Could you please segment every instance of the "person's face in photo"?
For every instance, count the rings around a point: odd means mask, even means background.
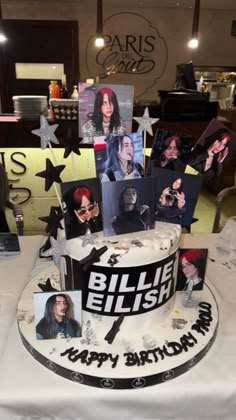
[[[169,144],[167,148],[163,151],[163,154],[167,162],[171,160],[172,159],[176,159],[179,155],[179,151],[177,147],[176,141],[174,138]]]
[[[131,188],[127,188],[127,189],[124,193],[123,198],[125,206],[135,205],[137,200],[137,194],[135,190]]]
[[[93,212],[95,207],[95,203],[91,203],[89,199],[84,195],[82,197],[81,204],[80,208],[78,210],[74,210],[75,213],[79,220],[83,222],[89,221],[90,219],[94,217],[94,216]]]
[[[67,303],[66,299],[62,296],[56,296],[56,301],[53,307],[53,313],[55,318],[59,321],[65,316],[67,309]]]
[[[194,279],[194,278],[198,277],[198,270],[196,266],[190,262],[185,258],[183,258],[182,263],[182,270],[185,276],[188,278]]]
[[[124,136],[122,143],[119,147],[118,156],[120,160],[124,160],[128,161],[133,159],[133,146],[132,142],[130,138],[126,136]]]
[[[103,115],[104,120],[110,120],[112,113],[113,115],[114,107],[112,103],[109,99],[107,93],[105,93],[103,97],[103,103],[101,107],[101,111]]]
[[[230,139],[228,135],[226,135],[222,138],[221,142],[220,140],[216,140],[213,144],[212,148],[212,152],[215,154],[217,154],[224,150],[226,146],[229,142]]]
[[[173,182],[172,187],[174,189],[179,189],[181,187],[182,181],[180,177],[179,179],[177,179]]]

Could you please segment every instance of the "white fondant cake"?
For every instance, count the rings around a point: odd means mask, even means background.
[[[66,250],[70,255],[62,259],[64,274],[61,283],[58,269],[51,265],[32,279],[23,292],[18,305],[18,326],[23,343],[32,356],[51,371],[75,382],[97,387],[114,389],[139,388],[156,384],[172,379],[193,367],[204,357],[214,341],[217,332],[218,320],[218,309],[213,294],[206,284],[202,291],[194,291],[193,298],[186,307],[184,291],[175,293],[178,252],[181,231],[180,226],[162,223],[156,223],[156,230],[106,238],[100,233],[93,244],[83,247],[81,238],[68,241]],[[41,291],[38,285],[49,277],[54,288],[71,290],[81,287],[83,296],[82,337],[74,338],[43,340],[36,340],[36,326],[33,317],[33,293]],[[121,317],[122,321],[119,325],[111,343],[103,339]],[[98,261],[94,248],[98,251],[106,245],[107,248]]]
[[[194,298],[187,307],[183,305],[184,299],[184,292],[176,292],[173,309],[162,324],[156,324],[147,334],[133,335],[133,331],[129,331],[126,339],[118,339],[119,332],[112,345],[97,336],[97,332],[101,327],[102,321],[101,317],[94,315],[94,327],[88,322],[83,322],[83,332],[81,338],[74,338],[46,340],[37,340],[34,320],[32,323],[33,307],[32,295],[39,290],[38,284],[46,277],[55,278],[55,267],[51,267],[32,279],[23,292],[18,305],[18,322],[19,330],[23,343],[32,356],[51,371],[75,382],[97,387],[117,389],[139,388],[164,382],[183,374],[197,364],[206,354],[214,341],[217,332],[218,320],[218,310],[213,294],[207,286],[201,291],[194,292]]]
[[[94,243],[84,246],[81,237],[67,241],[66,252],[73,260],[67,259],[62,259],[61,272],[67,272],[62,277],[62,290],[82,289],[83,293],[82,305],[83,309],[83,319],[86,324],[89,320],[93,328],[95,314],[103,316],[97,333],[100,339],[104,337],[111,328],[115,320],[121,315],[125,315],[125,325],[120,326],[119,339],[127,339],[131,330],[133,336],[146,333],[155,326],[163,322],[173,308],[178,264],[178,254],[181,232],[180,225],[158,222],[153,230],[133,233],[111,237],[104,237],[102,233],[98,233]],[[105,246],[107,250],[100,256],[100,260],[83,270],[76,262],[82,260],[89,255],[94,247],[98,250]]]

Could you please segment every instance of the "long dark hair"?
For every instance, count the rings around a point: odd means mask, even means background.
[[[137,211],[139,208],[139,197],[137,189],[131,185],[127,185],[122,191],[120,194],[119,201],[119,208],[120,214],[122,214],[126,213],[125,209],[124,196],[125,192],[129,189],[131,189],[135,191],[137,199],[136,198],[136,203],[134,205],[134,209],[132,209]]]
[[[113,133],[113,130],[118,128],[121,124],[121,119],[119,111],[119,106],[116,94],[115,93],[110,87],[103,87],[98,90],[98,91],[95,98],[94,105],[94,109],[93,113],[92,120],[95,126],[97,132],[103,132],[103,115],[101,109],[103,102],[104,95],[107,94],[109,102],[113,104],[113,112],[110,119],[109,127],[109,131]]]
[[[66,300],[67,306],[67,311],[66,309],[65,317],[68,317],[70,309],[70,303],[67,295],[63,294],[53,294],[53,295],[49,297],[46,303],[45,309],[44,316],[48,323],[52,322],[54,319],[54,314],[53,309],[56,302],[56,297],[58,296],[62,297]]]
[[[113,172],[118,171],[121,169],[120,165],[120,161],[118,155],[119,148],[123,148],[123,141],[125,137],[129,138],[132,144],[132,140],[130,136],[126,135],[111,135],[106,137],[105,141],[107,142],[107,152],[108,158],[105,165],[105,172],[111,171]],[[127,165],[130,165],[130,172],[132,172],[133,168],[133,160],[129,160]]]
[[[166,159],[163,153],[170,145],[172,141],[174,141],[176,145],[178,152],[178,157],[181,153],[181,141],[179,137],[175,135],[173,135],[164,139],[162,143],[162,146],[160,158],[161,161],[165,161]]]

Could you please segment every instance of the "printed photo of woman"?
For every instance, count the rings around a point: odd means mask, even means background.
[[[185,195],[183,191],[183,180],[180,178],[175,179],[170,187],[166,187],[162,192],[156,204],[156,211],[155,213],[158,218],[182,218],[183,213],[186,211],[185,204]]]
[[[193,150],[190,158],[188,164],[195,169],[200,173],[206,176],[212,180],[216,178],[222,171],[222,165],[229,152],[229,145],[231,138],[229,133],[226,128],[221,128],[205,138],[204,144],[198,143]]]
[[[194,290],[200,290],[203,288],[206,265],[206,262],[208,250],[206,249],[182,249],[179,260],[179,270],[177,282],[177,290],[181,290],[191,292]]]
[[[90,118],[83,124],[82,129],[82,135],[83,139],[80,143],[94,143],[94,136],[102,136],[110,134],[114,134],[123,135],[126,133],[126,128],[124,123],[120,115],[119,105],[116,94],[114,90],[107,86],[108,87],[101,87],[97,92],[95,96],[94,107],[93,112]]]
[[[131,232],[141,231],[145,230],[149,230],[151,225],[151,218],[150,209],[148,205],[139,205],[139,195],[137,189],[131,185],[127,185],[123,190],[120,195],[119,200],[119,214],[113,217],[111,223],[114,230],[116,234],[123,234]]]
[[[142,162],[134,161],[134,147],[132,139],[130,135],[125,135],[123,136],[117,135],[105,137],[105,141],[107,144],[107,159],[104,165],[104,172],[101,177],[101,182],[114,181],[120,180],[127,179],[139,178],[144,176],[144,172]],[[140,137],[140,141],[142,142],[142,137]],[[141,146],[142,149],[142,143]]]
[[[66,237],[67,239],[71,239],[80,236],[85,235],[88,228],[92,233],[97,232],[102,230],[102,219],[98,201],[94,200],[93,190],[86,185],[77,184],[79,185],[73,187],[69,190],[63,195],[64,207],[64,214]]]

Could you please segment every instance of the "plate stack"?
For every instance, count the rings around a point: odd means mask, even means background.
[[[35,119],[39,118],[42,114],[46,116],[48,116],[48,111],[47,96],[13,96],[14,110],[15,115],[20,118],[25,119]]]

